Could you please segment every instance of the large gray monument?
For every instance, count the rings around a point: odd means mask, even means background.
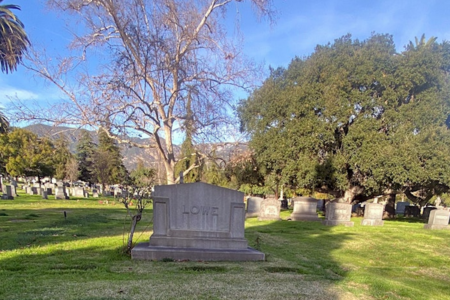
[[[139,243],[131,252],[133,259],[159,260],[166,258],[179,260],[222,261],[253,261],[264,260],[265,254],[249,247],[244,236],[245,206],[243,200],[244,194],[240,192],[199,182],[185,184],[156,186],[153,195],[153,233],[148,243]]]
[[[297,197],[292,200],[293,204],[293,211],[290,217],[291,220],[298,221],[322,221],[318,216],[317,211],[317,204],[318,200],[314,198],[308,197]]]

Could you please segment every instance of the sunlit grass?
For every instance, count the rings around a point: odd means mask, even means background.
[[[302,222],[286,221],[291,211],[283,211],[281,216],[285,221],[270,221],[260,222],[255,218],[246,219],[246,237],[250,246],[266,253],[267,262],[163,262],[133,261],[122,252],[130,222],[125,221],[125,209],[110,198],[107,205],[102,199],[45,200],[22,194],[15,201],[0,201],[0,299],[363,299],[450,299],[450,231],[424,230],[422,222],[406,220],[386,221],[384,227],[369,227],[360,225],[361,218],[354,218],[355,227],[327,227],[318,222]],[[152,209],[148,206],[135,236],[139,242],[147,241],[152,232]]]

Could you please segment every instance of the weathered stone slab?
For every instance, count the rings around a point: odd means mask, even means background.
[[[65,199],[65,200],[69,199],[69,195],[68,197],[66,190],[64,186],[59,186],[55,187],[55,199]]]
[[[280,215],[281,204],[280,201],[275,198],[269,198],[263,200],[260,205],[260,209],[258,219],[259,221],[276,220],[281,220]]]
[[[314,198],[308,197],[297,197],[292,200],[293,202],[293,211],[290,217],[291,220],[298,221],[322,221],[318,216],[317,211],[317,204],[318,200]]]
[[[382,226],[384,225],[384,221],[382,220],[384,208],[384,204],[374,203],[366,203],[365,205],[364,218],[361,222],[361,225],[372,226]]]
[[[8,185],[3,185],[4,194],[2,195],[1,199],[6,200],[14,200],[14,197],[12,195],[12,186]]]
[[[138,259],[159,260],[165,258],[209,261],[207,260],[249,261],[264,260],[264,254],[249,247],[244,235],[245,207],[243,200],[244,193],[199,182],[186,184],[156,186],[152,196],[153,200],[154,223],[153,232],[149,242],[140,244],[132,249],[132,259]]]
[[[436,209],[435,210],[431,210],[429,214],[428,224],[425,224],[424,227],[426,229],[450,229],[449,225],[450,217],[450,210]]]
[[[16,186],[12,184],[11,187],[11,196],[13,197],[17,197],[17,195]]]
[[[350,226],[354,226],[354,222],[350,221],[351,217],[352,205],[348,203],[329,202],[326,207],[326,218],[323,224],[329,226],[341,225]]]
[[[89,198],[88,197],[88,193],[84,188],[80,187],[74,187],[72,191],[72,195],[75,197]]]
[[[261,204],[261,203],[264,199],[260,197],[248,197],[247,201],[246,218],[254,217],[258,217]]]

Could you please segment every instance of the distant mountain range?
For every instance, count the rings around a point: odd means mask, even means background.
[[[159,161],[157,151],[154,149],[146,149],[129,146],[130,145],[119,144],[123,158],[124,166],[130,171],[135,169],[140,158],[144,162],[145,166],[154,168],[158,167],[163,168],[162,163]],[[42,124],[35,124],[23,128],[36,134],[40,137],[47,137],[53,140],[57,139],[60,134],[64,134],[69,142],[69,148],[72,153],[76,153],[76,147],[80,138],[82,130],[79,129],[61,126],[50,126]],[[216,156],[219,157],[225,161],[228,161],[236,153],[244,151],[247,149],[247,144],[241,144],[237,145],[231,144],[226,144],[222,145],[214,144],[203,144],[198,147],[204,152],[210,152],[214,147]],[[94,143],[98,143],[98,135],[96,131],[89,131]],[[137,143],[142,144],[149,143],[145,139],[132,137],[132,140]],[[174,145],[176,153],[179,153],[179,146]]]
[[[47,137],[53,140],[57,139],[60,134],[65,135],[69,143],[69,148],[72,153],[76,153],[76,148],[81,135],[82,130],[79,129],[61,126],[50,126],[42,124],[35,124],[23,128],[36,134],[40,137]],[[147,167],[156,167],[155,164],[158,164],[158,155],[155,149],[146,149],[128,146],[130,145],[119,144],[123,158],[125,167],[130,171],[136,168],[139,159],[141,159]],[[94,143],[98,143],[98,135],[96,131],[89,131]],[[137,138],[132,138],[133,141],[142,144],[146,144],[145,139]]]

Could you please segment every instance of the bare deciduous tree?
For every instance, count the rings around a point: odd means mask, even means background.
[[[85,26],[84,35],[75,35],[71,45],[72,49],[81,50],[81,57],[66,57],[60,60],[46,58],[42,52],[31,55],[28,67],[56,85],[66,95],[64,100],[47,110],[25,108],[20,110],[19,119],[46,121],[56,124],[73,124],[103,129],[112,137],[131,146],[156,149],[165,166],[167,180],[169,184],[177,181],[174,171],[176,159],[173,146],[174,132],[182,129],[188,114],[193,121],[195,138],[199,139],[220,132],[221,127],[231,122],[230,113],[235,103],[232,93],[233,88],[251,88],[260,72],[259,67],[244,57],[241,49],[242,41],[239,34],[230,37],[221,21],[226,14],[226,9],[230,4],[241,5],[242,0],[47,0],[51,6],[78,18]],[[271,0],[249,0],[262,16],[271,16]],[[138,135],[148,138],[146,144],[138,144],[127,136]]]

